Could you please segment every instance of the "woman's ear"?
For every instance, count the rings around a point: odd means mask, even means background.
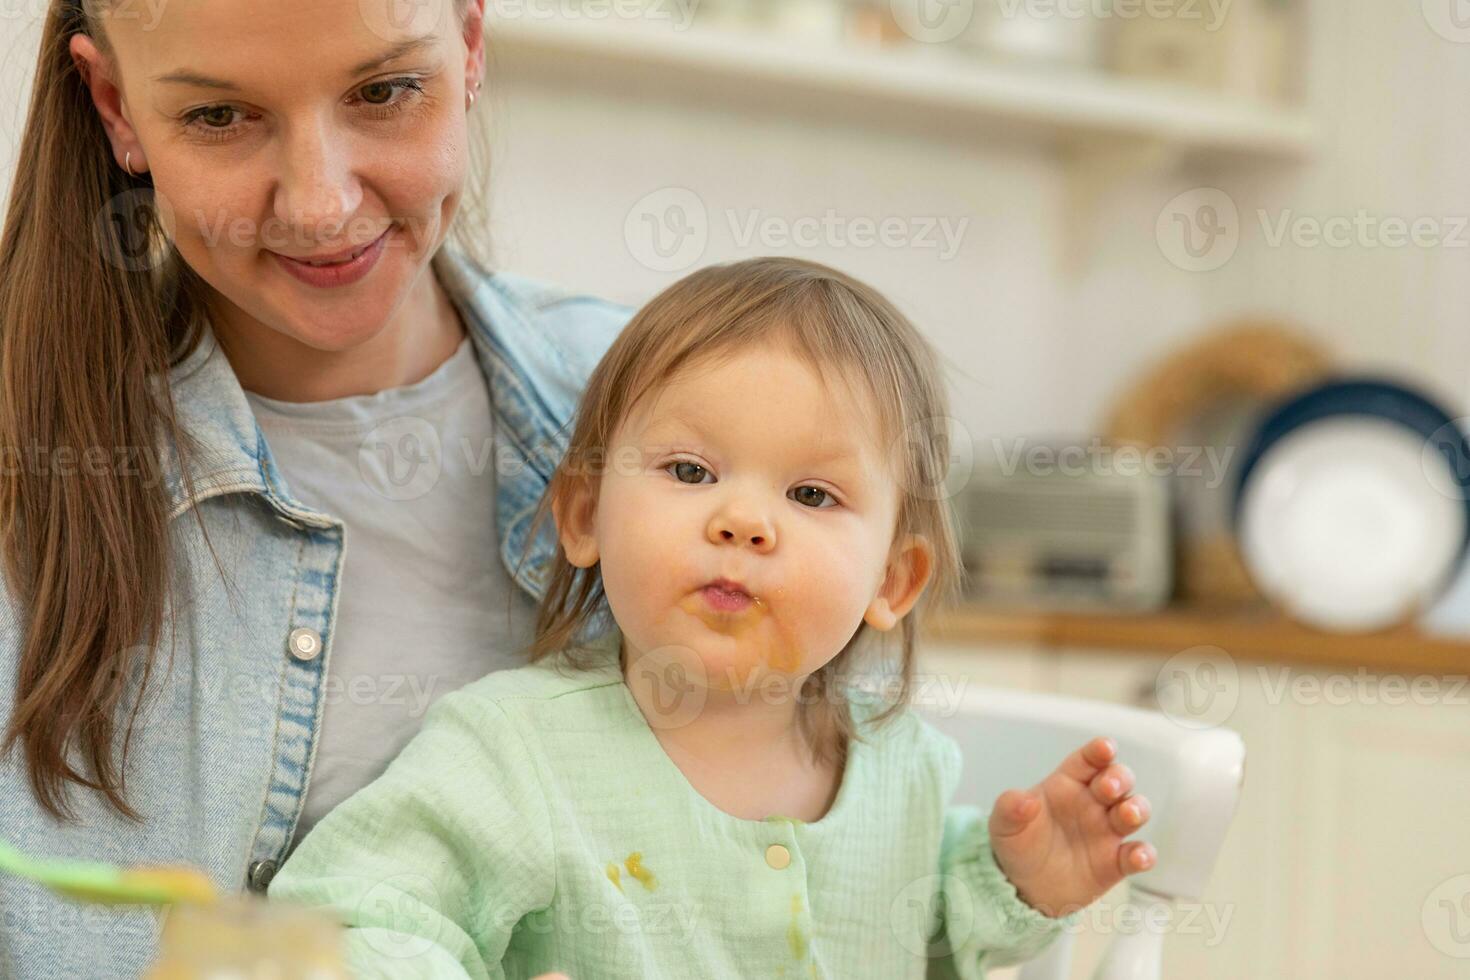
[[[560,542],[570,563],[576,567],[588,568],[597,563],[599,557],[595,533],[596,488],[587,478],[563,476],[559,481],[553,499],[552,508]]]
[[[98,49],[93,39],[83,32],[78,32],[69,39],[69,51],[79,74],[87,87],[99,116],[105,133],[111,144],[117,165],[121,168],[128,162],[127,154],[131,152],[131,169],[140,174],[147,171],[146,161],[119,86],[112,76],[109,63]]]
[[[884,582],[865,613],[864,620],[879,631],[890,631],[916,603],[930,579],[933,571],[933,548],[926,536],[909,533],[895,548],[887,566]]]
[[[464,39],[467,51],[466,76],[467,91],[478,91],[486,76],[486,53],[484,41],[485,26],[484,21],[484,0],[470,0],[467,6],[464,28]]]

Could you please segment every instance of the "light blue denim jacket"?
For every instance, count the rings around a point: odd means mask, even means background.
[[[80,822],[58,825],[33,802],[20,751],[0,761],[0,837],[29,852],[127,863],[183,861],[200,867],[225,889],[262,891],[286,853],[307,787],[322,707],[344,549],[343,524],[296,501],[276,465],[233,371],[210,332],[196,351],[170,373],[180,418],[205,450],[190,461],[195,493],[186,496],[177,458],[167,468],[180,603],[168,609],[178,637],[169,669],[167,632],[133,737],[125,789],[144,821],[129,823],[90,791],[72,789]],[[539,534],[530,559],[516,572],[532,513],[565,447],[578,398],[593,367],[628,321],[632,309],[506,273],[486,273],[450,245],[433,260],[442,282],[464,319],[489,382],[496,429],[497,495],[494,512],[503,561],[521,587],[539,600],[556,537],[549,521]],[[0,977],[17,980],[137,977],[155,955],[158,927],[152,913],[73,904],[10,876],[0,875]],[[19,612],[0,581],[0,704],[7,719],[13,710],[19,641]],[[189,509],[200,512],[227,576],[223,583]]]

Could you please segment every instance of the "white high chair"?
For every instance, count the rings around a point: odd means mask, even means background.
[[[964,772],[955,802],[989,810],[1000,793],[1009,788],[1029,788],[1050,773],[1069,753],[1100,734],[1116,739],[1118,759],[1134,771],[1136,792],[1146,795],[1153,808],[1148,824],[1130,839],[1152,841],[1157,853],[1156,867],[1127,878],[1128,901],[1142,914],[1136,922],[1162,921],[1176,900],[1199,901],[1235,811],[1243,778],[1245,747],[1239,734],[1226,728],[1188,728],[1160,712],[1074,698],[966,684],[958,686],[956,704],[914,706],[931,724],[956,739],[965,755]],[[1092,980],[1160,980],[1164,931],[1140,927],[1115,934]],[[1074,935],[1065,932],[1037,959],[1023,965],[1019,980],[1068,980]],[[920,669],[931,671],[942,666],[932,659]],[[945,657],[945,669],[955,663]]]

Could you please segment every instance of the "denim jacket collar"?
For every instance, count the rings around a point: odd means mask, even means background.
[[[488,380],[497,425],[519,453],[521,465],[509,479],[523,481],[521,492],[496,494],[496,521],[508,570],[529,593],[541,597],[546,544],[519,570],[510,558],[519,551],[530,515],[525,507],[527,493],[541,490],[548,482],[567,444],[566,422],[571,416],[580,379],[570,378],[573,388],[546,384],[566,373],[563,352],[531,322],[522,297],[493,273],[488,274],[451,245],[443,246],[433,261],[435,271],[465,323]],[[197,450],[188,458],[194,493],[187,492],[178,454],[170,445],[161,450],[171,518],[210,498],[233,493],[261,493],[287,522],[325,528],[341,523],[335,517],[309,508],[290,494],[234,371],[206,319],[201,340],[194,351],[169,372],[178,422],[197,439]],[[525,375],[513,365],[527,366]]]

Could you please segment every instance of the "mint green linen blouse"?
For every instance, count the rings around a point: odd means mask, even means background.
[[[877,728],[866,723],[882,702],[854,689],[854,716],[869,741],[852,743],[836,800],[826,815],[811,824],[790,817],[744,820],[721,811],[696,791],[664,751],[623,681],[618,662],[620,632],[615,628],[591,643],[593,670],[570,668],[563,653],[531,666],[494,672],[441,698],[427,713],[421,730],[381,776],[329,812],[293,852],[269,886],[269,898],[329,909],[347,924],[347,955],[354,976],[377,978],[529,978],[555,969],[577,980],[628,978],[855,978],[982,977],[989,968],[1033,958],[1080,914],[1054,920],[1021,900],[990,854],[985,817],[976,807],[949,805],[963,764],[957,744],[910,711]]]

